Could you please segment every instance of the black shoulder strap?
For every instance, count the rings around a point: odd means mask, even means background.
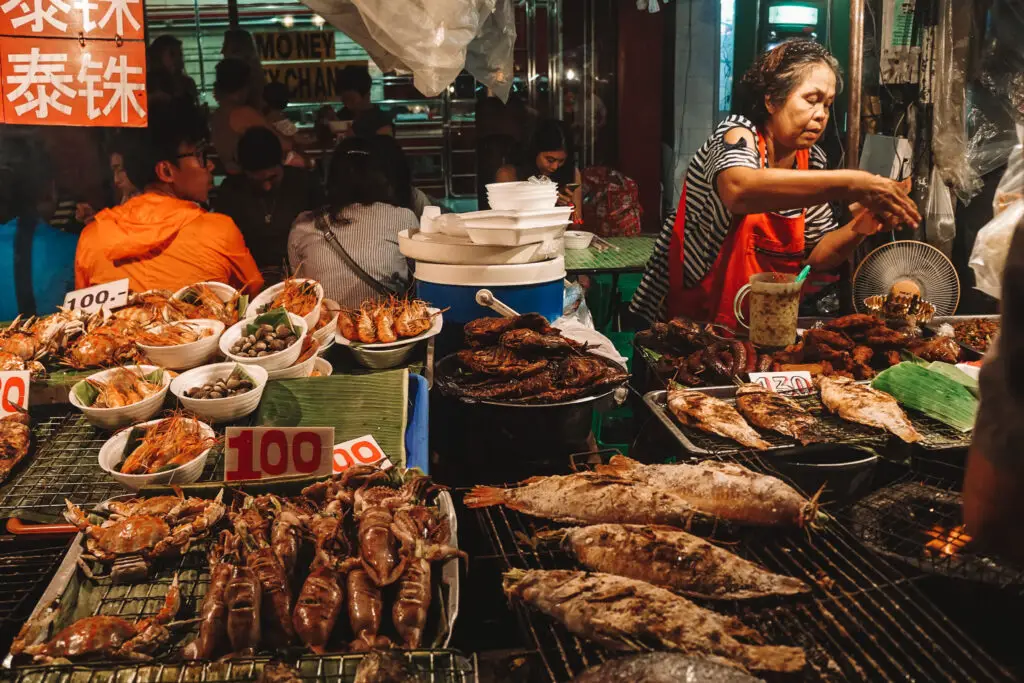
[[[32,277],[32,249],[35,227],[35,221],[27,217],[19,217],[16,224],[16,230],[14,244],[14,266],[15,292],[19,313],[24,316],[36,315],[36,302],[34,296]]]
[[[379,294],[386,297],[394,294],[390,290],[363,270],[342,245],[330,227],[326,211],[318,211],[315,217],[315,225],[324,235],[326,240],[335,248],[349,267],[361,280],[372,288]]]

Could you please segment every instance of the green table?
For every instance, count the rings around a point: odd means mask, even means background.
[[[565,250],[565,267],[568,274],[605,274],[638,273],[643,271],[654,250],[655,236],[638,235],[634,236],[604,238],[619,250],[610,249],[600,252],[593,247],[583,250]]]

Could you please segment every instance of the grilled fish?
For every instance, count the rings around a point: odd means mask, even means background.
[[[643,464],[626,456],[616,455],[611,458],[609,464],[596,467],[598,472],[644,483],[673,491],[698,512],[739,524],[758,526],[795,526],[802,527],[816,519],[818,508],[816,500],[809,500],[778,478],[754,472],[738,464],[706,461],[691,465],[682,463],[653,465]]]
[[[0,419],[0,482],[5,481],[13,470],[29,452],[31,437],[28,415],[24,413],[15,413]]]
[[[463,498],[466,506],[472,508],[486,507],[500,504],[527,514],[573,524],[586,524],[612,522],[644,524],[668,524],[684,526],[689,522],[694,511],[684,497],[670,490],[633,480],[586,472],[573,474],[530,478],[517,488],[503,488],[484,486],[476,486]]]
[[[774,431],[794,438],[804,445],[824,441],[825,437],[817,433],[819,424],[817,420],[790,397],[768,390],[758,384],[744,384],[736,390],[736,408],[744,418],[756,427]]]
[[[542,539],[560,538],[580,562],[589,569],[649,582],[688,597],[730,600],[751,599],[774,595],[793,595],[808,592],[810,587],[798,579],[775,574],[703,539],[672,527],[652,525],[601,524],[540,533]]]
[[[653,652],[644,654],[628,656],[612,660],[586,670],[579,676],[573,679],[573,683],[677,683],[690,681],[704,683],[758,683],[763,681],[739,670],[729,662],[716,661],[717,658],[697,658],[677,653],[667,652]]]
[[[759,450],[766,450],[771,446],[761,438],[732,406],[721,400],[698,391],[686,390],[669,390],[668,395],[668,406],[673,415],[684,424],[713,434],[732,439],[744,446]]]
[[[841,377],[821,377],[819,385],[823,404],[830,410],[846,420],[888,430],[907,443],[913,443],[921,440],[922,436],[917,432],[896,400],[892,396],[863,384],[859,384],[850,379]]]
[[[745,669],[782,672],[799,672],[805,665],[804,651],[798,647],[749,645],[738,642],[736,637],[763,643],[759,634],[736,619],[707,610],[667,590],[642,581],[609,574],[567,570],[512,570],[504,574],[504,589],[507,596],[521,601],[558,621],[573,633],[611,649],[634,650],[643,645],[696,654],[714,655],[734,662]]]

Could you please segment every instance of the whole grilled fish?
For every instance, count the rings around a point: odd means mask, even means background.
[[[585,472],[572,474],[529,478],[518,488],[504,488],[485,486],[474,487],[463,499],[467,507],[476,508],[503,505],[527,514],[573,524],[585,524],[611,522],[646,524],[670,524],[682,526],[689,522],[694,510],[682,496],[665,488],[615,476]]]
[[[703,539],[673,527],[650,525],[601,524],[540,533],[542,539],[560,538],[582,564],[589,569],[644,581],[667,588],[678,594],[696,598],[737,600],[758,598],[773,595],[793,595],[810,591],[809,586],[798,579],[775,574]]]
[[[679,683],[683,682],[706,683],[758,683],[763,681],[737,669],[731,663],[718,661],[714,658],[697,658],[682,654],[667,652],[653,652],[644,654],[628,656],[612,660],[586,670],[579,676],[573,679],[573,683]]]
[[[667,396],[669,409],[676,418],[685,425],[727,438],[733,439],[744,446],[759,450],[771,448],[744,419],[735,408],[724,401],[701,392],[683,389],[685,390],[670,390]]]
[[[761,642],[760,634],[735,619],[705,609],[667,590],[642,581],[609,574],[567,570],[512,570],[504,574],[504,591],[509,597],[517,599],[557,620],[573,633],[611,649],[634,650],[641,644],[689,653],[718,656],[750,670],[798,672],[806,665],[804,651],[798,647],[749,645],[738,642],[737,637]]]
[[[819,386],[822,402],[828,409],[846,420],[878,428],[886,429],[908,443],[920,441],[922,437],[913,426],[895,398],[883,392],[843,377],[821,377]]]
[[[816,499],[809,500],[780,479],[755,472],[738,464],[713,461],[705,461],[695,464],[670,464],[648,465],[617,454],[611,458],[608,464],[596,467],[598,472],[663,488],[674,492],[698,512],[740,524],[756,526],[795,526],[802,527],[816,519],[818,510]]]
[[[757,427],[777,432],[794,438],[804,445],[824,441],[825,437],[818,433],[819,422],[790,397],[769,390],[758,384],[744,384],[736,391],[736,408],[747,421]]]

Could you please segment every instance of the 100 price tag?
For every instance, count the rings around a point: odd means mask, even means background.
[[[30,371],[5,371],[0,373],[0,416],[27,411],[28,407],[30,380]]]
[[[255,480],[293,475],[330,475],[333,470],[333,459],[334,427],[229,427],[226,431],[225,470],[225,481]]]
[[[334,445],[333,454],[333,470],[336,474],[354,466],[375,465],[384,471],[393,465],[371,434]]]
[[[750,373],[749,376],[751,381],[759,384],[769,390],[779,393],[804,394],[813,393],[815,389],[809,371],[793,371],[791,372]]]
[[[123,306],[127,303],[129,291],[129,279],[122,279],[115,281],[73,291],[66,294],[63,306],[69,310],[75,310],[90,313],[103,309],[110,311]]]

